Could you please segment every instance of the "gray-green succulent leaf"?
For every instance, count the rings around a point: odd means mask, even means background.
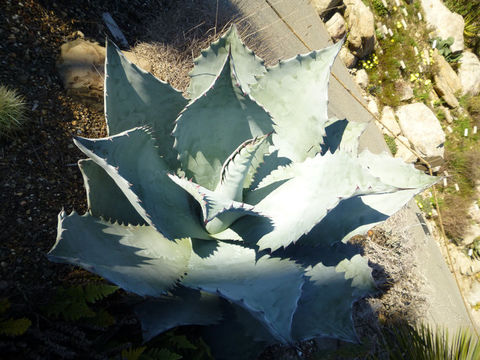
[[[171,135],[174,125],[174,121],[178,114],[186,105],[188,100],[184,99],[181,93],[168,84],[156,78],[151,74],[139,68],[128,60],[110,39],[107,43],[105,74],[105,116],[109,135],[114,135],[133,128],[146,125],[152,128],[159,151],[171,167],[178,167],[175,154],[171,150],[174,140]]]
[[[190,99],[198,98],[208,89],[209,89],[222,70],[224,63],[229,56],[233,59],[238,82],[245,93],[250,93],[250,86],[256,83],[256,78],[264,74],[266,71],[263,60],[256,56],[240,39],[236,26],[232,26],[221,38],[211,44],[209,48],[203,51],[199,57],[194,60],[194,68],[190,74],[191,81],[188,91]]]
[[[211,190],[215,189],[219,181],[224,161],[234,152],[241,143],[250,139],[263,136],[273,131],[273,122],[268,113],[249,96],[245,94],[236,80],[236,76],[232,65],[233,59],[227,55],[221,72],[209,89],[201,96],[191,101],[178,118],[173,133],[175,140],[174,148],[179,152],[179,159],[188,177],[193,177],[195,182]]]
[[[56,241],[48,256],[53,261],[74,264],[100,275],[128,291],[150,298],[136,308],[146,340],[173,327],[187,325],[203,325],[203,332],[220,358],[251,358],[265,346],[276,342],[287,344],[323,336],[357,342],[352,320],[352,302],[375,291],[371,268],[355,246],[348,241],[352,236],[362,234],[395,213],[415,195],[439,180],[385,154],[358,153],[359,139],[368,124],[328,118],[328,83],[331,67],[342,43],[283,61],[269,68],[243,44],[234,26],[196,59],[186,100],[178,91],[129,62],[112,42],[107,43],[105,102],[108,136],[100,139],[74,138],[75,145],[89,158],[78,161],[86,189],[88,212],[84,215],[60,213]],[[227,352],[224,344],[232,344],[236,351]]]
[[[327,109],[328,101],[328,82],[332,65],[341,47],[342,41],[334,45],[321,50],[298,56],[288,60],[280,61],[276,66],[267,69],[267,74],[258,78],[258,82],[251,87],[251,94],[257,102],[269,110],[275,123],[274,128],[275,132],[272,139],[274,144],[279,151],[279,156],[286,157],[294,161],[302,161],[317,154],[321,149],[322,140],[325,135],[325,126],[328,121]]]

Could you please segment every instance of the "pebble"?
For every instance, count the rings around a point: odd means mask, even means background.
[[[0,264],[1,267],[6,268],[8,264],[4,261],[3,260]]]

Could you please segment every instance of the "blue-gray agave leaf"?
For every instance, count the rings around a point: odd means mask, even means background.
[[[352,303],[375,289],[369,263],[349,241],[350,236],[362,234],[397,211],[416,194],[438,180],[384,154],[358,153],[359,138],[367,124],[327,118],[329,72],[341,44],[296,57],[269,68],[244,45],[233,27],[199,57],[191,74],[190,99],[184,99],[179,92],[128,62],[113,44],[108,43],[105,97],[109,136],[101,139],[76,138],[74,142],[88,158],[79,162],[85,183],[89,212],[84,215],[60,213],[57,240],[49,254],[50,260],[75,264],[100,275],[129,291],[158,299],[149,299],[137,308],[146,340],[174,326],[195,324],[209,327],[203,332],[220,358],[251,358],[265,346],[276,342],[287,344],[323,336],[358,342],[352,323]],[[237,352],[224,351],[230,337]]]
[[[171,136],[174,124],[174,120],[188,102],[179,91],[173,88],[168,84],[156,78],[151,74],[139,68],[128,60],[110,39],[107,43],[105,71],[105,115],[109,135],[115,135],[135,127],[147,125],[153,129],[156,144],[161,154],[170,166],[176,166],[176,156],[171,150],[174,140]]]
[[[190,74],[191,81],[188,91],[190,98],[195,98],[203,94],[213,83],[220,73],[228,56],[232,58],[235,64],[235,70],[238,75],[237,80],[244,92],[250,93],[250,86],[256,83],[256,77],[263,75],[266,71],[263,60],[259,58],[240,40],[236,27],[232,26],[221,38],[211,44],[209,48],[202,51],[201,55],[194,60],[195,67]]]
[[[227,55],[221,72],[216,80],[204,94],[190,103],[183,111],[176,121],[176,125],[173,133],[175,137],[175,148],[179,154],[179,159],[187,175],[192,176],[195,182],[211,190],[215,189],[219,181],[224,161],[229,157],[242,142],[256,137],[260,137],[273,131],[273,123],[267,112],[246,94],[239,83],[232,64],[233,59]]]

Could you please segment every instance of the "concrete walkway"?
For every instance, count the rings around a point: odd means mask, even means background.
[[[247,45],[270,65],[287,58],[332,44],[324,25],[307,0],[228,0],[239,16],[236,22]],[[411,239],[417,244],[413,260],[417,265],[417,269],[425,279],[424,293],[427,300],[427,307],[425,318],[419,320],[425,323],[447,327],[451,334],[459,328],[472,326],[459,291],[435,240],[425,232],[416,213],[421,214],[412,201],[396,227],[408,229]],[[334,116],[360,122],[371,122],[361,140],[361,147],[377,153],[387,149],[383,137],[373,121],[372,117],[338,81],[332,77],[329,86],[329,113]],[[355,84],[341,60],[337,58],[332,71],[341,82],[357,97],[361,99],[360,89]]]

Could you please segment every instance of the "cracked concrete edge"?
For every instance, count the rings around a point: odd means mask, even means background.
[[[238,15],[236,22],[247,45],[269,64],[303,53],[309,52],[308,48],[317,49],[333,44],[324,25],[310,4],[308,0],[226,0]],[[428,298],[428,305],[424,319],[418,319],[433,326],[447,327],[450,333],[455,333],[459,328],[474,326],[470,321],[459,290],[435,240],[431,235],[426,234],[417,215],[421,213],[412,201],[408,206],[404,220],[396,226],[410,229],[411,237],[416,243],[415,261],[421,274],[427,280],[425,292]],[[376,153],[388,150],[382,135],[371,116],[337,80],[332,77],[329,86],[329,111],[330,115],[351,120],[370,123],[361,140],[360,146]],[[332,71],[355,96],[363,101],[360,90],[351,77],[341,60],[337,58]]]

